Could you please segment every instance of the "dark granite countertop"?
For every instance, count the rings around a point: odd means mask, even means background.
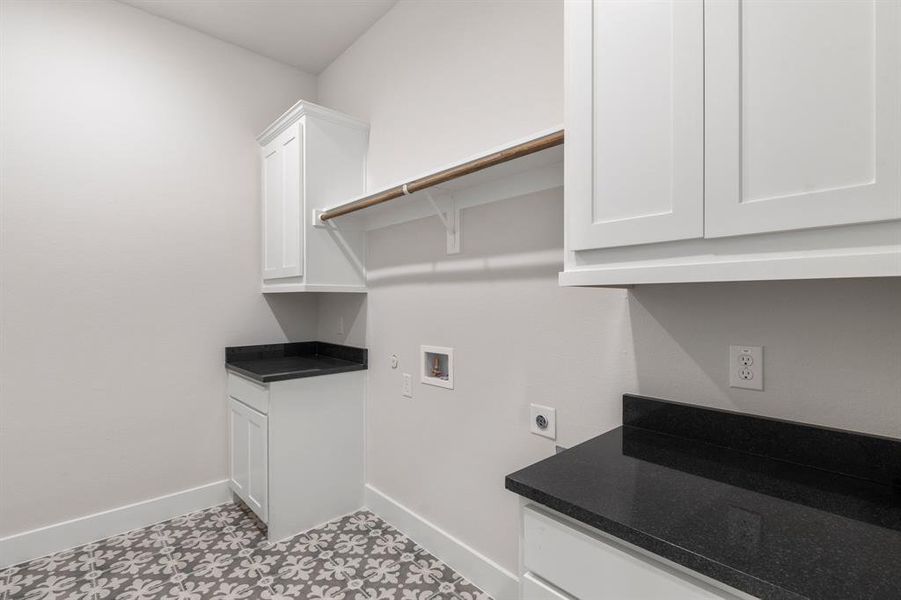
[[[624,396],[624,425],[506,477],[506,489],[674,562],[757,597],[768,599],[901,599],[901,441],[632,396]]]
[[[368,368],[368,353],[366,349],[314,341],[277,344],[234,347],[225,348],[226,368],[261,383],[363,370]]]

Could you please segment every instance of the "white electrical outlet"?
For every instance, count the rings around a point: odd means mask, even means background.
[[[548,438],[552,440],[556,440],[556,412],[554,408],[535,404],[531,404],[530,425],[530,429],[531,433]]]
[[[407,373],[402,374],[403,380],[402,394],[404,397],[411,398],[413,397],[412,386],[412,375]]]
[[[729,387],[756,390],[763,390],[764,380],[763,360],[762,356],[763,346],[736,346],[732,345],[730,349],[729,372]]]
[[[344,335],[345,333],[345,329],[343,316],[339,316],[338,318],[337,325],[337,334],[340,335]]]

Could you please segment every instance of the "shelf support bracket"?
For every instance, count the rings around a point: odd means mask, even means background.
[[[317,228],[334,229],[336,228],[334,223],[323,221],[320,218],[323,212],[326,212],[322,209],[312,209],[312,215],[313,227]]]
[[[450,207],[446,212],[442,209],[432,195],[429,190],[424,190],[423,193],[435,211],[445,228],[447,237],[446,244],[446,252],[448,255],[460,253],[460,231],[461,227],[460,210],[456,206],[452,196],[450,198]]]

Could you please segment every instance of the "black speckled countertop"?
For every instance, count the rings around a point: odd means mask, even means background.
[[[901,440],[828,429],[628,395],[624,397],[624,425],[506,477],[507,489],[577,520],[752,595],[766,599],[901,599]]]
[[[368,353],[366,349],[314,341],[304,342],[234,347],[225,348],[226,368],[261,383],[363,370],[368,368]]]

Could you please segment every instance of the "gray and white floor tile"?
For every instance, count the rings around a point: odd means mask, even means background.
[[[362,510],[281,542],[269,543],[263,527],[251,512],[239,504],[226,504],[0,570],[0,600],[458,600],[491,600],[488,596],[374,514]]]

